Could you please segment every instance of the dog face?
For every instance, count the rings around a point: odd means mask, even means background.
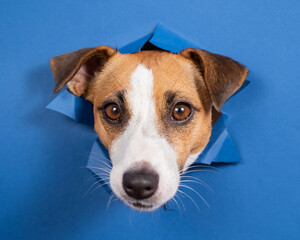
[[[179,186],[180,174],[193,162],[206,146],[210,138],[213,118],[213,109],[220,110],[227,99],[241,86],[245,79],[248,71],[245,67],[229,58],[197,49],[187,49],[178,54],[159,51],[147,51],[130,54],[122,54],[111,48],[104,46],[91,49],[83,49],[53,58],[50,62],[55,80],[55,92],[59,91],[66,83],[72,93],[79,97],[83,97],[92,103],[94,107],[95,129],[102,143],[108,150],[113,165],[110,175],[110,185],[116,195],[133,208],[146,211],[153,210],[159,207],[174,196]]]

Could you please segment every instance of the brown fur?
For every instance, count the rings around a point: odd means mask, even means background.
[[[178,157],[177,161],[179,168],[183,167],[189,155],[201,152],[207,144],[210,138],[212,123],[221,115],[216,111],[212,111],[213,106],[219,111],[224,103],[243,83],[248,71],[244,66],[228,58],[201,50],[188,49],[178,54],[156,51],[148,51],[131,54],[121,54],[108,47],[100,47],[92,50],[83,50],[79,53],[69,55],[67,60],[62,56],[51,59],[51,65],[56,82],[55,92],[59,91],[67,82],[70,90],[78,96],[82,96],[94,104],[95,129],[105,147],[109,150],[113,142],[124,130],[131,114],[130,109],[126,101],[126,91],[130,90],[130,76],[140,63],[152,70],[154,81],[153,91],[157,117],[157,125],[159,133],[164,136],[174,148]],[[112,125],[105,120],[100,109],[107,100],[116,99],[118,91],[124,93],[124,119],[122,125]],[[179,124],[171,120],[169,113],[170,109],[166,97],[171,92],[177,102],[187,101],[193,105],[196,109],[188,122],[184,124]],[[97,73],[87,71],[86,63],[96,55],[98,64],[94,69]],[[63,65],[70,63],[63,71]]]

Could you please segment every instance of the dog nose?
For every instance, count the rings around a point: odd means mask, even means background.
[[[123,176],[123,187],[125,191],[129,196],[139,200],[145,199],[151,197],[156,192],[158,185],[159,178],[157,174],[156,173],[142,172],[125,172]]]

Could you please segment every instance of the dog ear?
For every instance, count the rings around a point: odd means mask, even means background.
[[[210,52],[198,49],[189,48],[180,52],[180,54],[186,58],[192,60],[195,65],[202,75],[212,103],[216,110],[220,111],[222,107],[228,98],[234,94],[242,85],[245,80],[248,73],[249,72],[247,68],[241,64],[227,57],[221,55],[210,53]]]
[[[95,72],[99,71],[103,68],[105,63],[118,51],[106,46],[100,46],[95,48],[85,48],[72,52],[61,55],[50,59],[50,64],[51,68],[55,81],[54,93],[56,93],[62,89],[65,84],[67,84],[69,90],[75,95],[79,97],[86,97],[89,84],[94,78]]]

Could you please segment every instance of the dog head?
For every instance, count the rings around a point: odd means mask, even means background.
[[[93,104],[95,129],[102,143],[108,150],[113,165],[110,175],[110,185],[116,195],[133,208],[147,211],[156,209],[173,197],[178,189],[181,173],[191,164],[203,150],[209,141],[215,113],[220,110],[227,99],[238,90],[245,80],[248,71],[244,66],[229,58],[202,50],[189,48],[177,54],[160,51],[144,51],[131,54],[122,54],[110,47],[102,46],[94,48],[87,48],[53,58],[49,61],[55,80],[55,94],[65,85],[76,96],[85,98]]]

